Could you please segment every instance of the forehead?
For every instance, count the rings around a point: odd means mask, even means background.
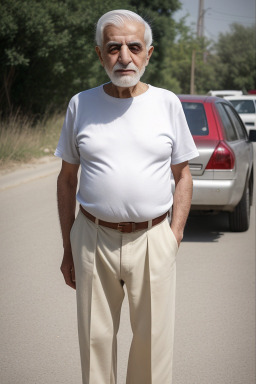
[[[124,24],[119,26],[111,25],[107,25],[104,30],[103,35],[103,43],[104,45],[110,41],[114,41],[122,43],[132,41],[138,41],[142,43],[143,44],[145,44],[144,38],[145,28],[143,24],[138,22],[129,22],[129,21]]]

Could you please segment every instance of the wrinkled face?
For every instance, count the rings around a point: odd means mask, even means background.
[[[145,67],[148,65],[149,59],[153,51],[153,46],[147,49],[144,39],[144,34],[145,28],[143,24],[135,22],[126,22],[125,24],[119,27],[112,25],[106,26],[104,30],[102,48],[96,47],[96,50],[101,62],[105,69],[113,84],[119,87],[132,87],[138,83],[145,70]]]

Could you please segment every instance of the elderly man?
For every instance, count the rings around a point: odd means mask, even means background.
[[[116,337],[119,325],[121,307],[124,296],[123,285],[127,288],[133,337],[128,363],[127,384],[170,384],[172,375],[172,359],[175,299],[176,256],[190,207],[192,191],[192,181],[187,161],[198,155],[186,122],[180,102],[172,92],[151,86],[140,81],[153,51],[151,28],[138,14],[123,9],[106,13],[99,19],[96,32],[97,54],[111,81],[98,87],[77,94],[70,101],[58,146],[55,154],[63,159],[61,171],[58,178],[58,207],[63,238],[64,252],[61,270],[68,285],[77,291],[78,325],[83,384],[116,384]],[[75,220],[77,175],[80,164],[81,174],[77,199],[80,204],[80,210]],[[177,186],[173,197],[171,188],[171,170]],[[167,216],[172,206],[171,225]]]

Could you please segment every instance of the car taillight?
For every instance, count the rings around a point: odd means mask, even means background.
[[[206,167],[206,169],[211,170],[215,169],[216,170],[234,169],[235,160],[235,158],[233,152],[229,146],[224,142],[220,141],[216,147]]]

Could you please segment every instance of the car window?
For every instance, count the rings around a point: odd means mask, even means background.
[[[187,120],[188,125],[190,129],[192,135],[201,136],[207,136],[209,133],[208,125],[206,116],[203,104],[202,103],[186,102],[182,102],[183,109]]]
[[[242,122],[241,122],[239,117],[238,117],[233,109],[228,105],[224,105],[224,107],[227,111],[232,121],[232,122],[236,129],[238,133],[240,139],[246,140],[247,138],[247,134]]]
[[[229,100],[232,104],[238,113],[245,114],[252,114],[256,113],[255,106],[253,100]]]
[[[225,109],[224,108],[223,103],[217,103],[216,106],[217,108],[222,121],[226,136],[227,141],[233,141],[238,140],[238,136],[234,127]]]

